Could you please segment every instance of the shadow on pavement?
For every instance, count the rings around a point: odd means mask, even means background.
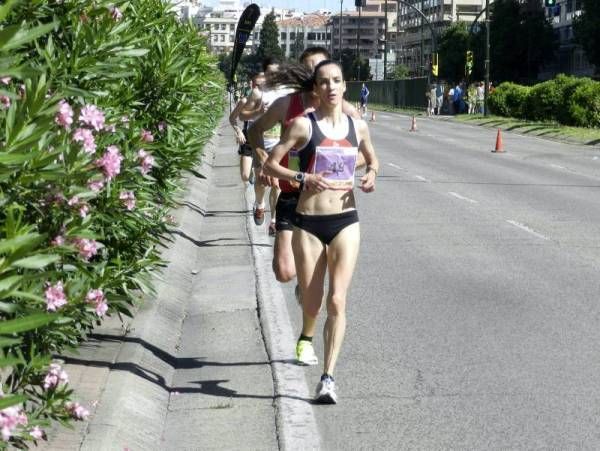
[[[223,244],[212,244],[222,241],[243,241],[245,238],[220,238],[209,240],[200,241],[193,238],[188,235],[184,232],[180,230],[172,230],[171,233],[176,234],[186,239],[194,244],[199,247],[273,247],[269,244],[255,243],[249,243]]]
[[[233,398],[271,399],[278,398],[286,398],[299,400],[312,403],[312,399],[289,395],[280,395],[274,396],[243,394],[231,389],[219,386],[220,383],[229,382],[229,380],[190,381],[189,384],[198,384],[199,388],[189,387],[172,387],[168,385],[162,375],[131,362],[112,362],[104,360],[92,360],[69,356],[54,356],[65,361],[67,364],[108,368],[111,370],[126,371],[157,385],[169,392],[186,393],[196,393]],[[88,343],[93,346],[103,341],[136,343],[148,350],[156,357],[176,370],[183,369],[197,369],[207,366],[227,367],[261,365],[267,365],[271,363],[296,364],[294,359],[289,359],[271,362],[267,361],[253,362],[222,362],[204,361],[200,358],[177,357],[137,337],[119,336],[104,334],[90,334]]]

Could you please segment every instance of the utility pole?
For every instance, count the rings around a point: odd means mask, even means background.
[[[421,34],[420,53],[420,74],[422,77],[424,70],[424,25],[423,16],[421,16],[421,22],[420,20],[421,28],[420,26],[421,30],[420,29]],[[421,0],[420,9],[421,13],[423,11],[424,1],[425,0]]]
[[[360,37],[361,19],[362,1],[364,0],[356,0],[356,4],[358,4],[358,11],[359,13],[358,18],[357,37],[356,52],[357,72],[356,81],[360,80],[360,67],[361,63],[360,54]]]
[[[340,7],[339,28],[339,58],[340,66],[342,63],[342,17],[342,12],[343,0],[340,0]]]
[[[386,80],[387,76],[387,57],[388,45],[387,41],[388,31],[388,0],[385,0],[385,13],[384,36],[384,57],[383,76],[383,80]]]
[[[484,116],[488,116],[489,112],[488,111],[489,85],[490,81],[490,31],[489,8],[489,0],[486,0],[486,38],[485,61],[485,75],[484,98]]]

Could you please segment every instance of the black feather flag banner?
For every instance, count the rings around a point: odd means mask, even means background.
[[[258,5],[254,4],[250,4],[243,12],[239,19],[236,31],[234,47],[232,57],[232,61],[230,79],[230,83],[232,86],[235,82],[235,72],[244,50],[245,46],[260,15],[260,9]]]

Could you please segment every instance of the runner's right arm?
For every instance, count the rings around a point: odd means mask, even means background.
[[[236,136],[236,140],[239,145],[245,144],[246,140],[242,130],[239,126],[237,121],[239,114],[247,102],[247,98],[240,99],[231,113],[229,117],[229,122],[235,132]]]

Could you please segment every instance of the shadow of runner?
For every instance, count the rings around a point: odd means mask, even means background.
[[[271,247],[273,246],[268,244],[252,243],[247,243],[225,244],[212,244],[222,241],[244,241],[244,238],[220,238],[209,240],[200,241],[193,238],[188,235],[184,232],[180,230],[172,230],[171,233],[178,235],[194,244],[199,247],[251,247],[255,246],[260,247]]]

